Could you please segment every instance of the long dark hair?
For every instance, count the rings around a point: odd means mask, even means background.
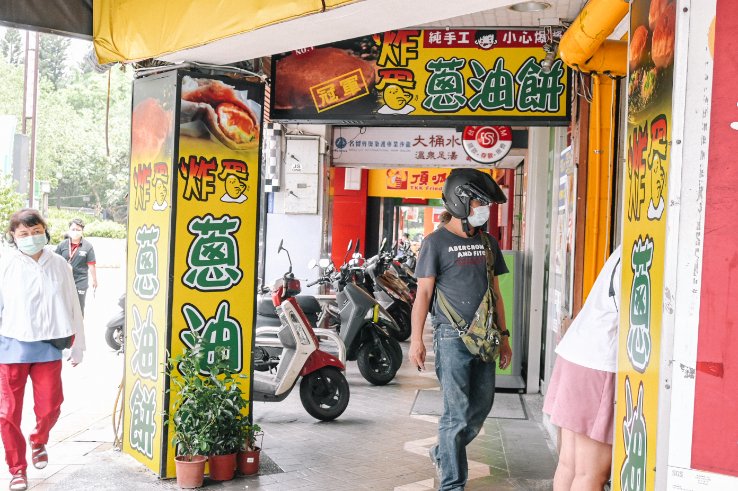
[[[37,209],[25,208],[16,212],[10,217],[8,230],[7,231],[7,241],[15,246],[15,242],[12,233],[21,225],[29,228],[41,224],[44,228],[45,234],[49,242],[52,240],[48,231],[48,227],[46,222]]]

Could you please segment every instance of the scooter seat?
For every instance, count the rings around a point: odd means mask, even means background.
[[[316,316],[321,313],[321,306],[314,296],[308,295],[300,295],[296,297],[299,306],[309,319]],[[257,308],[257,312],[259,316],[278,318],[275,308],[271,299],[271,297],[264,296],[259,298]]]

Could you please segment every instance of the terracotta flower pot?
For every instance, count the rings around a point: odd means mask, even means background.
[[[252,475],[258,473],[260,461],[260,448],[257,446],[254,450],[239,451],[237,459],[239,473],[246,475]]]
[[[205,466],[207,459],[205,456],[199,456],[179,456],[175,457],[176,475],[177,483],[180,488],[185,489],[200,488],[203,484]]]
[[[231,480],[234,478],[236,466],[236,453],[221,455],[212,455],[209,457],[210,473],[210,478],[217,481],[226,481]]]

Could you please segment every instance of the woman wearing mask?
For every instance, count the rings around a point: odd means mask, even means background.
[[[0,431],[11,476],[10,491],[21,491],[27,489],[26,441],[20,429],[26,380],[30,377],[33,387],[36,426],[29,438],[33,466],[40,469],[46,467],[48,460],[46,449],[50,431],[58,419],[63,399],[61,373],[62,348],[71,347],[70,361],[74,367],[81,362],[85,345],[81,312],[71,268],[63,258],[44,248],[49,239],[46,223],[36,210],[22,209],[11,216],[7,237],[15,248],[7,251],[0,260]]]

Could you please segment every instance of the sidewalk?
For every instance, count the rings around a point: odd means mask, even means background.
[[[316,421],[306,413],[299,400],[299,391],[295,391],[282,403],[254,403],[254,418],[265,430],[262,470],[259,476],[241,477],[225,484],[206,480],[207,489],[336,491],[363,490],[427,491],[435,488],[435,470],[428,457],[428,448],[435,443],[440,399],[435,374],[430,370],[420,374],[405,361],[396,379],[385,387],[373,387],[361,377],[354,361],[349,364],[347,376],[351,389],[351,398],[347,411],[334,422],[324,423]],[[551,490],[556,459],[552,444],[540,422],[541,397],[506,393],[497,395],[495,406],[480,435],[468,448],[470,479],[466,490]],[[177,489],[175,481],[161,481],[132,458],[110,449],[109,418],[86,415],[79,408],[67,416],[73,421],[89,417],[91,442],[82,431],[65,439],[58,427],[53,433],[60,440],[49,448],[51,465],[44,472],[29,468],[30,483],[35,490],[116,490]],[[433,367],[433,353],[429,351],[428,368]],[[429,335],[426,339],[428,347],[432,345]],[[0,481],[0,489],[6,485],[7,481]]]

